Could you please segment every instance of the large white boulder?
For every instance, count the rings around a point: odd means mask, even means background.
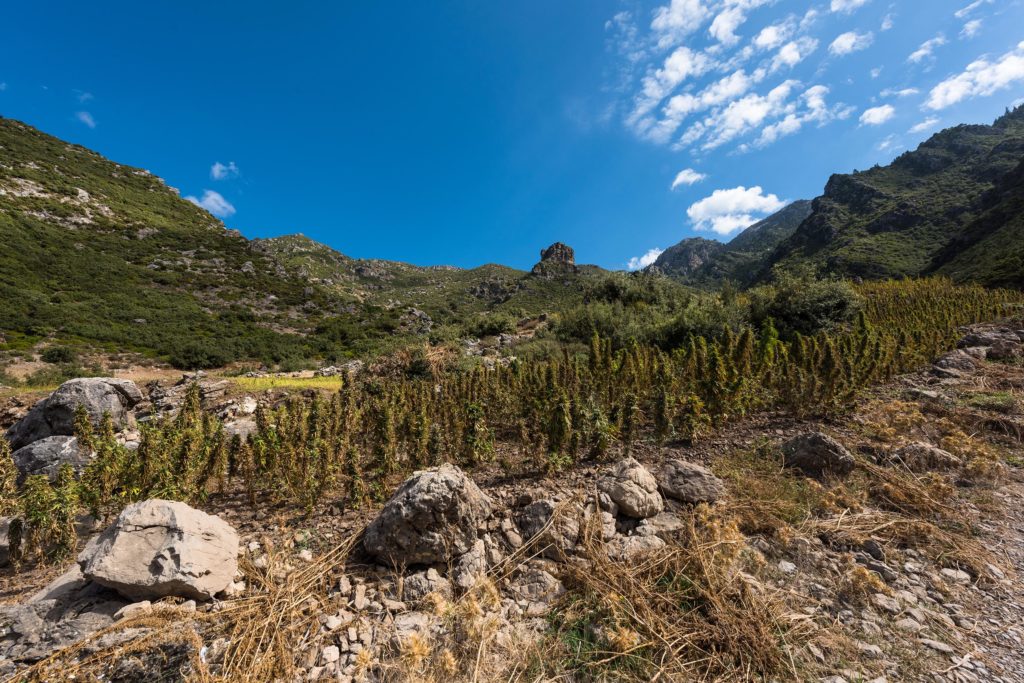
[[[599,490],[607,495],[617,506],[619,513],[632,518],[641,519],[654,516],[663,511],[664,502],[658,490],[658,482],[646,468],[633,458],[627,457],[618,463],[610,474],[602,478],[598,483]]]
[[[477,530],[491,513],[491,501],[459,468],[449,464],[417,472],[404,482],[367,528],[363,543],[368,553],[376,558],[393,564],[410,565],[445,563],[471,550],[477,541]]]
[[[83,550],[77,560],[85,577],[99,584],[113,589],[134,601],[174,596],[206,601],[230,586],[236,574],[239,540],[236,531],[225,521],[179,502],[154,499],[132,504],[123,510],[113,524]]]

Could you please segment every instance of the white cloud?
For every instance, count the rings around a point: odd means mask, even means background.
[[[78,90],[75,90],[76,97],[79,102],[84,103],[90,101],[94,99],[94,95],[91,93]]]
[[[766,50],[773,49],[779,46],[789,37],[792,32],[792,27],[786,24],[778,24],[768,26],[762,29],[752,41],[753,45],[759,49]]]
[[[631,125],[638,126],[642,130],[651,126],[643,124],[643,118],[682,83],[689,78],[704,75],[715,63],[705,53],[695,52],[683,45],[672,52],[664,61],[662,66],[643,78],[641,93],[637,96],[634,108],[627,120]]]
[[[237,212],[235,207],[229,202],[218,192],[211,190],[204,190],[202,199],[198,199],[194,196],[185,196],[186,200],[206,210],[215,216],[222,218],[229,217]]]
[[[721,235],[728,235],[740,229],[748,227],[765,215],[775,212],[784,207],[786,203],[773,194],[764,194],[760,185],[749,188],[741,186],[735,188],[715,190],[711,195],[691,205],[687,211],[688,216],[697,230],[710,230]]]
[[[775,56],[772,63],[772,71],[776,71],[784,67],[792,67],[804,60],[817,49],[818,41],[812,38],[806,37],[801,37],[784,45]]]
[[[957,19],[962,19],[969,15],[976,9],[985,4],[991,4],[994,0],[976,0],[963,8],[954,13]]]
[[[860,34],[854,31],[850,31],[840,35],[829,45],[829,52],[834,55],[841,56],[865,49],[873,43],[874,37],[872,32]]]
[[[657,9],[651,24],[651,29],[657,34],[659,47],[665,48],[675,44],[698,29],[706,19],[709,13],[701,0],[671,0],[670,4]]]
[[[969,64],[964,72],[949,78],[935,86],[930,92],[926,107],[933,110],[940,110],[946,108],[963,100],[979,96],[989,96],[1020,81],[1024,81],[1024,42],[1020,42],[1013,50],[1004,54],[995,61],[991,61],[983,57]]]
[[[870,77],[873,79],[877,79],[881,75],[882,71],[882,67],[877,67],[870,70]]]
[[[732,6],[725,9],[717,15],[708,29],[708,33],[722,44],[728,46],[735,45],[739,40],[739,36],[736,35],[735,30],[746,20],[746,16],[741,7]]]
[[[894,18],[892,14],[887,14],[883,19],[880,29],[883,32],[891,30],[894,26]]]
[[[628,270],[633,271],[648,267],[653,264],[664,251],[663,249],[657,248],[652,248],[640,257],[631,257],[627,263]]]
[[[7,87],[7,83],[5,82],[0,82],[0,92],[5,91]]]
[[[939,123],[940,119],[936,117],[930,117],[908,129],[910,133],[915,134],[927,131],[932,129]]]
[[[878,143],[876,149],[880,151],[889,151],[889,150],[901,148],[903,145],[898,143],[897,137],[895,134],[891,134]]]
[[[847,118],[851,110],[843,105],[839,105],[834,108],[828,108],[825,98],[830,89],[822,85],[816,85],[809,88],[801,95],[800,102],[804,108],[794,107],[786,113],[785,117],[778,121],[763,128],[759,137],[754,143],[754,147],[764,147],[783,137],[796,133],[802,128],[804,124],[813,122],[821,126],[836,118]]]
[[[895,115],[895,110],[893,106],[887,104],[877,107],[870,108],[864,111],[860,117],[860,123],[863,125],[880,125],[890,120]]]
[[[934,50],[938,47],[945,45],[947,41],[944,35],[940,33],[935,37],[921,44],[921,46],[908,57],[908,61],[914,63],[918,63],[933,56]]]
[[[851,13],[868,3],[871,0],[831,0],[830,8],[832,12]]]
[[[908,97],[916,95],[920,93],[919,89],[913,88],[898,89],[900,90],[892,89],[886,89],[881,91],[880,96],[883,97]]]
[[[963,39],[968,39],[972,38],[980,32],[983,22],[979,19],[975,19],[967,22],[963,27],[960,36]]]
[[[210,173],[211,180],[223,180],[237,177],[240,173],[239,169],[233,160],[226,165],[218,161],[211,166]]]
[[[78,120],[85,125],[90,128],[95,128],[97,124],[93,116],[89,112],[85,111],[78,111],[75,115]]]
[[[674,190],[681,185],[685,185],[689,186],[705,180],[707,176],[690,168],[688,168],[679,172],[676,176],[671,185],[671,190]]]

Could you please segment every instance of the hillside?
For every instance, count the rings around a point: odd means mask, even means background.
[[[780,243],[762,265],[761,277],[775,264],[811,263],[835,274],[877,279],[940,273],[962,280],[1017,286],[1024,285],[1024,242],[1020,238],[1020,208],[1024,195],[1020,166],[1024,157],[1024,108],[1018,108],[989,125],[959,125],[936,134],[913,151],[904,153],[889,165],[847,175],[833,175],[827,183],[824,194],[813,201],[813,212],[790,237]]]
[[[553,281],[494,264],[470,270],[443,267],[421,267],[386,261],[353,259],[298,234],[251,242],[190,202],[148,171],[117,164],[87,149],[60,140],[14,120],[0,118],[0,235],[6,248],[0,254],[0,352],[24,353],[41,342],[104,347],[113,351],[135,351],[167,360],[181,367],[219,366],[235,360],[255,359],[270,364],[302,362],[308,358],[339,359],[402,346],[430,334],[454,338],[481,313],[495,311],[525,316],[555,309],[581,297],[577,280],[591,277],[598,269],[587,268],[567,279]]]
[[[797,200],[770,216],[744,230],[727,243],[701,238],[688,238],[665,250],[652,265],[662,272],[687,284],[706,287],[720,286],[726,280],[742,284],[749,284],[753,273],[758,271],[763,260],[784,240],[790,237],[801,223],[811,212],[811,201]]]

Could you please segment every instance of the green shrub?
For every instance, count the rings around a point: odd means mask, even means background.
[[[69,364],[74,363],[77,359],[77,354],[74,349],[64,346],[51,346],[43,350],[41,354],[41,358],[44,362],[54,364]]]

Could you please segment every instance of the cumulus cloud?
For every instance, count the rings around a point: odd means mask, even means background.
[[[883,124],[891,119],[895,113],[895,108],[889,104],[871,108],[864,111],[860,117],[860,123],[863,125],[870,125],[874,126]]]
[[[741,186],[735,188],[715,190],[711,195],[691,205],[687,211],[688,216],[697,230],[710,230],[721,235],[727,235],[751,225],[763,217],[784,207],[786,203],[773,194],[765,194],[760,186],[748,188]]]
[[[705,180],[707,176],[690,168],[688,168],[679,172],[676,176],[671,185],[671,191],[682,185],[686,185],[689,186]]]
[[[936,117],[930,117],[920,122],[909,129],[909,133],[915,134],[927,131],[932,129],[939,123],[940,119]]]
[[[634,125],[640,124],[643,129],[642,119],[682,83],[689,78],[702,75],[712,68],[714,61],[703,53],[691,50],[685,46],[681,46],[672,52],[664,61],[661,67],[651,72],[643,79],[641,92],[637,97],[633,111],[630,115],[629,122]]]
[[[710,13],[701,0],[671,0],[670,4],[657,9],[651,24],[651,28],[658,37],[658,46],[663,48],[673,45],[698,29]]]
[[[894,26],[894,18],[892,14],[887,14],[883,19],[880,28],[883,32],[891,30]]]
[[[627,263],[628,270],[633,271],[648,267],[653,264],[664,251],[663,249],[657,248],[652,248],[640,257],[631,257]]]
[[[775,24],[763,28],[755,37],[751,43],[758,49],[766,50],[773,49],[782,45],[784,41],[788,39],[793,30],[792,26],[785,24]]]
[[[834,55],[841,56],[865,49],[873,43],[874,37],[872,32],[862,33],[858,33],[855,31],[849,31],[838,36],[829,46],[829,52]]]
[[[776,71],[784,67],[792,67],[804,60],[818,48],[818,40],[806,36],[797,40],[789,42],[780,49],[773,60],[772,65],[772,71]]]
[[[229,217],[237,212],[235,207],[229,202],[218,192],[211,190],[205,190],[201,199],[199,199],[194,196],[185,196],[186,200],[206,210],[213,215],[222,218]]]
[[[988,96],[1024,80],[1024,42],[1020,42],[1015,48],[993,61],[983,57],[969,64],[964,71],[941,82],[931,90],[925,106],[933,110],[941,110],[966,99],[981,96]]]
[[[847,14],[851,13],[868,3],[871,0],[831,0],[830,8],[832,12],[846,13]]]
[[[781,138],[798,132],[804,124],[813,122],[821,126],[837,118],[847,118],[852,110],[842,105],[830,109],[826,102],[826,96],[829,92],[828,88],[822,85],[816,85],[807,89],[801,96],[798,105],[788,109],[784,117],[780,120],[763,128],[760,135],[753,145],[757,147],[763,147],[773,143]]]
[[[223,180],[236,177],[240,174],[239,169],[234,161],[230,161],[227,165],[217,161],[211,166],[210,173],[211,180]]]
[[[933,56],[934,50],[939,47],[945,45],[947,41],[944,35],[940,33],[935,37],[921,44],[921,46],[908,57],[908,61],[912,63],[918,63]]]
[[[78,121],[79,121],[91,129],[95,128],[97,124],[93,116],[87,111],[80,111],[75,114]]]
[[[963,27],[959,36],[964,39],[968,39],[972,38],[980,32],[983,22],[979,19],[975,19],[967,22]]]

